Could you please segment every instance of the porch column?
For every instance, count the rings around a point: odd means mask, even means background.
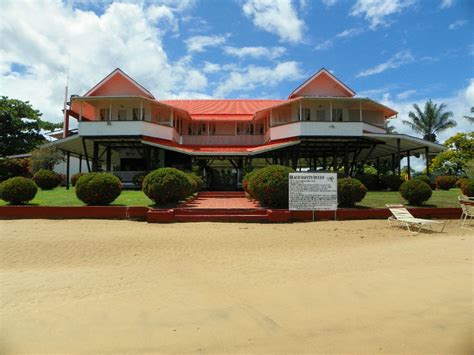
[[[83,103],[81,100],[80,105],[79,120],[80,121],[82,121],[83,107]]]
[[[331,123],[333,120],[333,115],[332,104],[332,100],[330,100],[329,103],[330,119]]]
[[[79,173],[83,172],[82,171],[82,155],[79,155]]]
[[[410,150],[408,150],[407,153],[407,161],[408,175],[408,179],[411,180],[411,173],[410,156]]]
[[[269,128],[273,126],[273,110],[270,110],[270,115],[269,124]]]
[[[333,153],[333,160],[332,162],[333,172],[336,172],[337,168],[337,160],[336,151],[334,148]]]
[[[360,100],[359,103],[360,117],[360,122],[363,122],[362,113],[362,105]]]
[[[112,121],[112,102],[110,102],[109,107],[109,121]]]
[[[97,172],[98,171],[99,159],[99,143],[94,141],[93,144],[93,155],[92,166],[92,170],[93,172]]]
[[[106,171],[109,172],[111,171],[111,150],[110,146],[107,146],[106,149]]]
[[[69,182],[70,178],[70,154],[69,150],[66,154],[66,190],[69,190],[70,184]]]
[[[299,116],[298,121],[302,121],[302,101],[300,98],[299,103]]]
[[[429,152],[429,147],[425,147],[426,166],[427,175],[430,176],[431,176],[430,169]]]
[[[170,127],[174,126],[173,125],[173,121],[174,111],[175,110],[171,109],[170,114]]]
[[[397,160],[398,174],[400,177],[401,173],[401,161],[400,144],[400,138],[397,138]]]
[[[395,160],[395,154],[393,154],[391,155],[392,159],[392,173],[394,176],[396,171]]]
[[[140,119],[138,120],[143,120],[143,103],[144,102],[140,101]]]

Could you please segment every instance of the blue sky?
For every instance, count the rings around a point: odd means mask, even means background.
[[[428,99],[447,103],[459,120],[459,126],[446,134],[473,129],[462,117],[474,103],[474,2],[467,0],[294,0],[221,0],[97,1],[77,0],[63,2],[59,1],[6,1],[0,17],[0,48],[1,94],[31,101],[49,120],[59,121],[68,64],[71,57],[70,94],[82,94],[118,66],[147,88],[158,98],[202,98],[209,97],[284,98],[301,82],[322,67],[326,67],[361,96],[367,96],[389,105],[400,112],[399,118],[405,118],[413,103],[421,104]],[[398,118],[394,125],[401,131],[409,133]]]

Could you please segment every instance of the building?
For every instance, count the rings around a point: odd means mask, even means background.
[[[299,86],[285,100],[227,100],[158,100],[146,89],[121,70],[116,69],[82,96],[72,95],[65,114],[64,137],[52,143],[69,155],[85,159],[88,171],[111,171],[125,182],[130,181],[135,174],[166,166],[190,170],[192,164],[198,164],[205,168],[217,160],[228,160],[238,173],[254,159],[259,158],[269,164],[284,164],[297,168],[302,166],[314,170],[343,170],[346,175],[354,175],[358,165],[369,162],[379,163],[388,160],[394,171],[400,172],[400,160],[405,157],[410,161],[410,156],[423,154],[432,155],[445,149],[441,145],[406,135],[386,133],[386,121],[396,117],[396,111],[368,98],[356,97],[354,91],[325,69],[321,69]],[[79,121],[77,131],[68,130],[71,117]]]

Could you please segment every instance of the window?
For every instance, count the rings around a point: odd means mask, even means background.
[[[127,110],[119,110],[118,113],[118,120],[121,121],[125,121],[127,116]]]
[[[340,122],[344,121],[343,120],[343,110],[339,108],[335,108],[337,109],[333,109],[332,115],[333,121]]]
[[[100,111],[100,120],[102,121],[109,120],[110,118],[110,109],[108,108],[101,108]]]
[[[145,109],[135,108],[133,108],[133,120],[144,120],[145,116]],[[140,111],[142,111],[142,116],[140,119]]]
[[[317,114],[316,117],[317,121],[324,121],[326,120],[325,115],[325,110],[317,110]]]

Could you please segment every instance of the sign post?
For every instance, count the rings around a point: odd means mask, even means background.
[[[336,218],[337,204],[337,173],[289,173],[289,210],[309,211],[309,210],[313,211],[313,222],[314,220],[314,212],[324,210],[324,211],[333,210],[335,211],[335,216]]]

